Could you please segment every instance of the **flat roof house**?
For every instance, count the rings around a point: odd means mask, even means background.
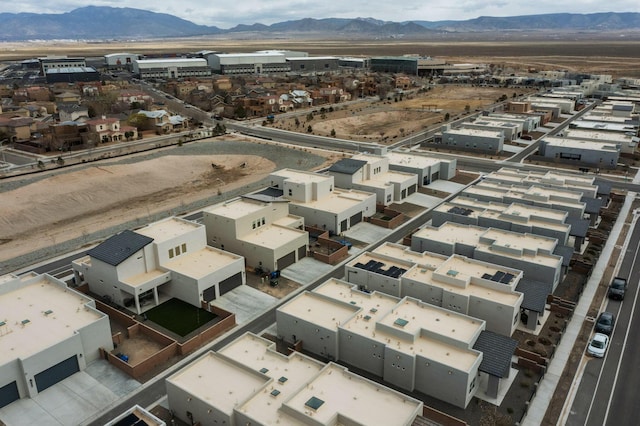
[[[334,177],[337,187],[349,189],[356,189],[376,193],[377,203],[387,206],[393,202],[400,202],[410,195],[417,191],[418,178],[416,174],[399,171],[389,170],[390,160],[385,156],[366,154],[358,154],[349,159],[342,159],[333,164],[328,170],[328,174]]]
[[[179,419],[188,423],[212,424],[291,425],[311,425],[341,423],[388,426],[409,426],[422,411],[422,402],[359,376],[334,363],[325,364],[298,352],[293,352],[287,356],[277,352],[274,343],[251,333],[246,333],[216,353],[210,352],[166,380],[169,406]]]
[[[289,203],[285,200],[262,201],[257,197],[245,196],[203,209],[203,222],[205,226],[207,235],[207,242],[210,246],[220,248],[244,256],[248,266],[272,270],[281,270],[305,257],[309,243],[308,232],[304,231],[304,218],[289,214]]]
[[[126,230],[111,237],[89,251],[87,255],[72,262],[76,282],[86,281],[91,291],[121,306],[130,307],[138,314],[174,297],[198,307],[204,302],[209,302],[246,283],[244,257],[206,245],[206,234],[204,226],[187,220],[171,217],[134,231]]]
[[[370,253],[364,253],[345,265],[345,276],[348,282],[357,285],[361,291],[377,291],[401,298],[406,296],[486,321],[487,330],[509,336],[516,330],[518,316],[523,299],[523,294],[514,290],[524,274],[520,270],[467,258],[460,255],[445,256],[429,252],[418,253],[405,246],[391,243],[385,243]]]
[[[434,144],[442,144],[453,149],[458,149],[471,151],[492,153],[496,154],[502,152],[505,136],[503,131],[461,128],[453,129],[448,125],[443,127],[441,134],[434,137]]]
[[[67,287],[64,282],[51,276],[32,273],[25,276],[8,275],[0,276],[0,349],[0,408],[22,398],[34,396],[86,367],[90,362],[100,357],[100,347],[108,351],[113,349],[109,319],[107,315],[97,310],[92,299]]]
[[[353,189],[341,189],[335,188],[333,176],[326,175],[289,169],[283,169],[270,174],[271,186],[268,190],[253,194],[266,196],[272,199],[284,198],[289,201],[289,213],[304,217],[305,224],[319,228],[338,234],[349,229],[367,217],[373,216],[376,211],[376,195],[372,193]]]
[[[557,160],[566,163],[574,163],[593,166],[600,168],[614,169],[617,165],[621,150],[621,145],[611,142],[611,143],[589,140],[574,139],[555,137],[544,137],[540,142],[538,153],[543,157]]]
[[[560,245],[567,245],[571,233],[571,225],[567,221],[568,215],[566,211],[550,209],[517,203],[507,204],[495,202],[482,202],[466,197],[457,197],[448,202],[442,203],[432,210],[432,225],[437,227],[447,222],[453,222],[484,227],[493,227],[515,232],[536,234],[558,239]]]
[[[389,169],[393,170],[417,175],[419,185],[427,185],[436,180],[448,180],[456,176],[457,159],[447,159],[415,153],[393,151],[385,154],[389,161]]]
[[[498,394],[500,380],[509,376],[510,364],[516,342],[508,337],[486,331],[484,321],[435,306],[407,297],[400,299],[374,291],[370,292],[361,291],[351,284],[337,279],[330,279],[312,292],[301,293],[276,310],[278,335],[286,341],[300,341],[306,350],[329,359],[335,359],[366,371],[399,388],[409,391],[419,391],[464,409],[478,390],[479,375],[489,379],[488,393]],[[476,350],[475,345],[487,336],[495,340],[492,353]],[[499,367],[489,370],[488,364]]]

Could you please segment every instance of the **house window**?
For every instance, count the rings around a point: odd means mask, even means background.
[[[262,221],[262,225],[265,225],[265,219],[263,216]]]
[[[169,258],[173,258],[174,256],[174,249],[172,248],[173,249],[169,249]]]
[[[470,394],[475,387],[476,382],[476,378],[474,376],[474,378],[470,384],[469,388],[469,392]]]
[[[181,254],[180,247],[178,246],[174,248],[175,252],[176,257],[177,256]]]
[[[185,253],[186,253],[187,249],[186,247],[186,243],[183,243],[181,247],[182,247],[182,252]]]
[[[252,229],[256,229],[256,222],[254,222],[256,221],[252,222]]]
[[[289,196],[292,196],[292,189],[289,189],[288,192]]]

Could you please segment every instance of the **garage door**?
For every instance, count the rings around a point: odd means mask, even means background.
[[[204,301],[209,302],[216,299],[216,286],[214,285],[203,291],[203,299]]]
[[[224,280],[219,283],[220,295],[222,295],[242,285],[242,272],[238,272],[238,273]]]
[[[284,256],[277,260],[276,264],[278,270],[281,270],[294,263],[295,263],[295,251],[293,251],[288,254]]]
[[[307,247],[308,246],[304,245],[298,248],[298,260],[303,259],[307,254]]]
[[[350,217],[350,226],[352,227],[356,224],[362,221],[362,212],[359,212]]]
[[[35,375],[36,387],[39,393],[51,386],[61,381],[79,371],[79,367],[76,355],[71,357],[39,373]]]
[[[19,399],[19,394],[16,381],[14,381],[0,388],[0,408],[1,408]]]

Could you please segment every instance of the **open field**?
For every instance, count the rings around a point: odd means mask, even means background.
[[[345,105],[320,114],[316,114],[312,120],[307,121],[303,114],[296,125],[296,117],[282,118],[276,117],[273,127],[286,130],[304,132],[311,126],[314,135],[331,136],[334,131],[337,138],[364,142],[391,143],[398,139],[426,129],[431,126],[444,122],[444,116],[448,113],[452,118],[466,112],[467,105],[470,111],[483,108],[494,103],[503,95],[511,97],[513,93],[520,95],[528,90],[507,88],[494,88],[449,85],[438,86],[426,92],[410,94],[399,101],[379,101]]]

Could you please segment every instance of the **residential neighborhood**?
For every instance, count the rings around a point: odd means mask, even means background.
[[[462,62],[410,52],[391,55],[316,55],[295,48],[233,52],[212,45],[208,48],[155,52],[127,46],[125,51],[85,57],[75,52],[5,62],[0,73],[0,194],[0,320],[0,424],[120,425],[305,424],[394,425],[577,424],[589,396],[606,390],[589,379],[625,357],[637,290],[637,193],[640,189],[640,84],[631,77],[553,69],[515,69],[506,64]],[[613,316],[609,331],[598,328],[601,313]],[[609,336],[600,352],[588,346],[604,342],[593,330]]]

